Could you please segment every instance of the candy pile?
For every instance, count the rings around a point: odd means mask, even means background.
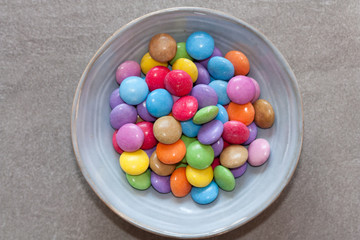
[[[113,135],[113,146],[120,155],[120,165],[130,185],[136,189],[145,190],[151,186],[162,194],[172,192],[175,197],[183,197],[190,193],[193,200],[200,204],[209,204],[217,198],[220,188],[226,191],[232,191],[235,187],[235,179],[245,173],[248,163],[252,166],[259,166],[266,162],[270,154],[270,148],[268,140],[257,138],[257,127],[268,128],[272,126],[274,121],[274,112],[270,103],[263,99],[258,99],[260,95],[259,85],[253,78],[247,77],[250,67],[247,57],[241,51],[229,51],[224,57],[219,49],[215,47],[214,40],[207,32],[193,32],[186,41],[177,43],[170,35],[162,33],[153,36],[149,44],[149,52],[142,57],[140,65],[134,61],[123,62],[116,71],[116,80],[121,86],[110,95],[110,122],[115,131]],[[141,78],[141,71],[147,76]]]

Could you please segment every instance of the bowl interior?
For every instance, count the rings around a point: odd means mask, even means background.
[[[241,225],[255,217],[275,200],[290,179],[296,167],[301,148],[302,136],[302,112],[300,96],[295,78],[282,56],[262,35],[242,21],[211,10],[196,8],[181,8],[179,9],[169,9],[147,15],[130,23],[119,30],[101,47],[89,64],[81,79],[75,96],[72,120],[72,133],[74,149],[80,167],[86,179],[97,194],[112,210],[125,219],[142,228],[159,234],[177,237],[203,237],[223,233]],[[213,35],[217,47],[224,53],[230,50],[239,50],[245,53],[249,59],[251,68],[249,75],[258,81],[261,89],[261,98],[268,100],[273,106],[276,117],[273,127],[265,130],[259,129],[258,136],[267,139],[272,147],[269,161],[261,167],[249,167],[246,173],[236,180],[236,189],[231,192],[220,191],[218,198],[211,204],[204,206],[194,203],[189,195],[184,198],[176,198],[171,194],[160,194],[151,188],[145,191],[134,190],[128,183],[119,165],[119,155],[113,150],[112,143],[113,130],[109,122],[109,96],[118,85],[115,80],[115,72],[118,65],[127,59],[139,62],[147,50],[149,40],[155,34],[163,32],[171,34],[177,41],[184,41],[192,32],[201,30]]]

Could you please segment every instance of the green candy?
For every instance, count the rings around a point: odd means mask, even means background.
[[[187,53],[186,48],[186,43],[184,42],[181,42],[177,43],[177,49],[175,57],[170,61],[170,64],[173,65],[177,59],[182,58],[186,58],[192,61],[195,60]]]
[[[184,135],[182,135],[181,140],[185,143],[186,149],[187,149],[190,144],[195,141],[196,141],[196,138],[191,138]],[[185,156],[181,162],[183,163],[187,163],[186,157]]]
[[[223,166],[219,165],[215,167],[214,172],[214,179],[220,188],[226,191],[232,191],[235,187],[235,180],[234,176],[230,170]]]
[[[180,168],[181,167],[187,167],[187,164],[182,162],[181,162],[176,165],[176,169]]]
[[[127,180],[132,187],[139,190],[145,190],[151,186],[151,173],[149,169],[148,168],[145,172],[139,175],[134,175],[126,174],[126,176]]]
[[[196,124],[203,124],[208,122],[214,119],[217,115],[219,110],[217,106],[208,106],[203,108],[198,111],[197,112],[193,118],[193,122]]]
[[[198,141],[195,141],[189,145],[187,149],[186,156],[187,163],[192,167],[198,169],[204,169],[210,166],[212,163],[214,159],[214,151],[211,145],[206,145],[202,144]]]

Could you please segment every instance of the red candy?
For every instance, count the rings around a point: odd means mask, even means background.
[[[136,124],[139,128],[140,127],[144,134],[144,141],[142,147],[141,145],[141,149],[145,150],[153,148],[157,143],[157,141],[154,135],[153,130],[153,123],[152,123],[144,121]]]
[[[167,90],[172,94],[176,96],[184,96],[190,93],[191,90],[193,86],[193,83],[191,78],[189,74],[184,71],[180,70],[173,70],[167,74],[164,81],[166,90]]]
[[[184,96],[186,97],[182,97],[175,102],[172,109],[172,114],[175,119],[179,121],[186,121],[192,118],[196,113],[198,109],[198,102],[196,98],[192,96]]]
[[[170,71],[169,69],[163,66],[156,66],[152,68],[147,72],[145,80],[148,86],[150,91],[152,91],[156,89],[165,88],[164,80],[166,76]]]
[[[220,165],[220,159],[219,158],[215,158],[212,163],[211,165],[213,169],[214,170],[216,166]]]
[[[123,152],[123,151],[118,145],[116,139],[116,133],[119,131],[117,130],[115,131],[114,131],[112,139],[112,143],[115,151],[120,154],[124,153]]]
[[[231,144],[241,144],[248,140],[250,134],[249,130],[246,125],[241,122],[237,121],[229,121],[224,124],[224,128],[222,136],[224,140]]]

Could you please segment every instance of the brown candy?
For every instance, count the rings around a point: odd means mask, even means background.
[[[152,171],[161,176],[169,176],[175,170],[176,166],[175,164],[165,164],[160,161],[157,156],[156,151],[154,151],[151,156],[150,159],[150,167]]]
[[[228,168],[236,168],[241,166],[247,161],[248,157],[248,151],[244,146],[238,145],[230,145],[224,149],[220,156],[220,164]]]
[[[175,39],[173,38],[168,34],[164,33],[160,33],[153,36],[149,43],[149,53],[152,58],[157,61],[162,62],[167,62],[174,58],[177,50],[177,45]]]
[[[165,116],[156,120],[153,126],[153,130],[155,138],[160,142],[166,144],[172,144],[178,141],[180,138],[182,134],[182,130],[181,125],[174,117],[170,116]]]
[[[267,101],[263,99],[258,99],[253,105],[255,112],[255,116],[254,121],[257,126],[261,128],[269,128],[273,125],[275,116],[274,111],[271,104]]]

